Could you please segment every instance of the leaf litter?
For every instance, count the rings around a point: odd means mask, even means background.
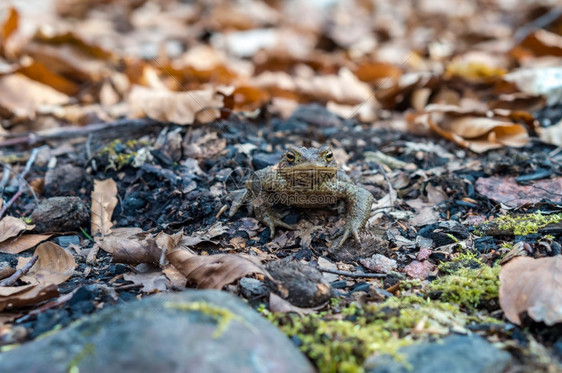
[[[0,269],[5,268],[10,285],[0,287],[0,345],[34,339],[36,335],[15,333],[19,325],[39,325],[43,316],[69,309],[68,302],[78,291],[92,293],[91,310],[72,313],[75,319],[117,302],[188,288],[217,288],[246,297],[252,306],[278,313],[308,315],[314,324],[353,320],[375,327],[363,318],[378,306],[377,320],[390,320],[393,314],[433,307],[433,313],[397,323],[412,327],[393,331],[401,344],[447,333],[468,322],[481,335],[508,345],[523,370],[547,370],[560,365],[524,347],[534,340],[554,357],[560,305],[557,266],[561,252],[559,176],[562,112],[560,104],[560,21],[556,6],[494,0],[483,5],[465,1],[449,4],[401,2],[284,2],[215,3],[171,1],[159,4],[104,1],[90,3],[46,0],[41,9],[19,4],[0,9],[0,163],[2,170],[0,181]],[[228,218],[228,195],[246,186],[248,172],[276,164],[288,145],[312,146],[331,145],[341,170],[377,198],[361,242],[333,251],[331,237],[344,223],[344,205],[324,210],[289,208],[282,211],[284,222],[297,227],[296,231],[280,229],[271,240],[266,227],[245,211]],[[286,291],[301,277],[287,270],[268,287],[271,264],[288,262],[330,271],[332,300],[318,308],[298,307]],[[58,197],[79,196],[90,208],[90,224],[75,232],[56,225],[53,231],[37,232],[29,219],[39,202],[52,193]],[[297,341],[312,335],[306,325],[282,316],[270,316]],[[78,171],[70,189],[54,184],[63,181],[45,174],[69,165]],[[334,359],[311,344],[301,347],[321,371]],[[356,333],[348,335],[360,351],[365,346],[393,344],[362,340]],[[342,354],[334,360],[361,362],[368,356]],[[316,304],[326,293],[312,294],[302,304]],[[501,334],[486,326],[490,322],[507,326]],[[326,289],[328,285],[309,279],[310,289]],[[444,314],[448,322],[433,324],[434,316]],[[31,149],[46,144],[36,155],[30,155]],[[333,348],[338,349],[341,338],[333,338]],[[455,317],[448,306],[459,309]]]

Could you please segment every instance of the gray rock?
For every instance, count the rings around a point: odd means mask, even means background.
[[[314,372],[312,366],[285,335],[240,300],[229,293],[211,290],[205,291],[189,290],[181,293],[153,296],[138,302],[129,303],[106,309],[55,334],[29,343],[10,351],[0,354],[0,365],[2,372],[66,372],[75,367],[82,373],[93,372],[289,372]]]
[[[398,353],[405,357],[404,363],[398,362],[390,355],[373,356],[367,359],[364,365],[366,372],[387,373],[433,373],[437,372],[458,373],[503,373],[511,360],[510,354],[497,348],[482,338],[477,336],[451,335],[438,342],[430,342],[412,345],[400,349]],[[410,364],[410,370],[405,364]]]
[[[269,292],[263,281],[258,281],[260,280],[245,277],[240,279],[239,283],[240,291],[243,296],[248,299],[254,299],[266,296]]]
[[[72,244],[73,245],[79,246],[80,244],[80,237],[75,235],[71,235],[69,236],[60,236],[55,238],[55,242],[61,246],[61,247],[65,248]]]

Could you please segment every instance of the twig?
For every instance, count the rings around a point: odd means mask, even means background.
[[[0,211],[0,220],[4,215],[5,213],[12,205],[22,194],[26,184],[24,179],[26,175],[29,171],[37,156],[39,149],[34,148],[31,155],[27,162],[23,172],[19,176],[19,185],[18,190],[10,200],[4,205]]]
[[[141,128],[153,126],[166,126],[170,123],[159,122],[149,119],[124,119],[112,122],[104,123],[96,123],[81,127],[63,127],[39,131],[34,133],[29,133],[7,136],[7,140],[0,142],[0,147],[12,146],[24,144],[34,144],[50,140],[66,139],[87,136],[91,134],[106,134],[111,131],[136,132]]]
[[[543,29],[547,27],[553,23],[562,16],[562,8],[555,7],[549,11],[541,16],[524,25],[516,31],[513,38],[516,45],[520,43],[528,36],[538,29]]]
[[[362,273],[343,271],[330,269],[321,267],[316,267],[319,271],[338,275],[350,277],[355,278],[385,278],[388,276],[385,274],[372,274]]]
[[[38,255],[34,255],[25,266],[18,270],[9,277],[0,282],[0,287],[10,286],[14,284],[18,279],[28,272],[38,259]]]

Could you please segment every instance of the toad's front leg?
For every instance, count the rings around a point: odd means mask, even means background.
[[[340,233],[341,237],[336,247],[341,247],[351,233],[356,241],[360,244],[359,231],[366,223],[370,215],[372,205],[375,201],[371,193],[364,188],[356,187],[353,183],[339,182],[338,189],[346,202],[346,208],[347,212],[346,223]]]

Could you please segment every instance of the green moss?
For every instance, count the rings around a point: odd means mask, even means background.
[[[483,266],[483,264],[475,252],[471,251],[466,251],[460,253],[457,257],[452,260],[448,262],[442,262],[438,267],[439,273],[443,275],[456,273],[459,269],[464,268],[474,269],[479,268]]]
[[[108,165],[105,170],[110,169],[119,170],[133,163],[133,162],[138,154],[139,149],[148,144],[144,141],[134,140],[129,140],[124,143],[118,138],[110,143],[100,151],[99,150],[98,155],[107,159]]]
[[[200,302],[166,302],[164,307],[178,309],[185,311],[193,311],[200,312],[213,318],[217,324],[217,328],[213,335],[213,338],[218,338],[226,329],[232,320],[239,321],[251,329],[254,328],[250,325],[249,325],[241,318],[227,309],[202,301]]]
[[[498,217],[494,221],[497,223],[498,229],[513,232],[514,235],[524,235],[536,233],[542,228],[546,227],[547,225],[560,222],[562,219],[562,214],[543,215],[539,210],[538,212],[526,215],[512,216],[507,215]]]
[[[95,346],[94,345],[90,343],[91,344],[86,344],[81,351],[74,356],[69,363],[67,369],[69,373],[78,373],[79,371],[79,367],[78,367],[81,361],[88,356],[92,355],[93,354],[95,350]]]
[[[441,293],[440,299],[444,301],[451,302],[462,306],[473,312],[481,303],[498,298],[499,286],[499,276],[500,266],[498,265],[491,267],[483,263],[472,253],[467,253],[450,262],[443,263],[438,267],[441,274],[446,274],[429,284],[428,290]]]
[[[373,354],[390,354],[398,360],[403,359],[398,353],[399,348],[414,343],[425,334],[447,334],[451,328],[463,326],[466,322],[465,316],[459,312],[456,306],[436,301],[429,301],[413,295],[399,299],[391,298],[380,304],[369,304],[360,308],[354,303],[339,312],[330,311],[321,316],[315,313],[301,318],[295,315],[281,315],[262,310],[263,313],[287,335],[296,341],[302,351],[313,361],[320,372],[363,372],[362,364],[366,358]]]

